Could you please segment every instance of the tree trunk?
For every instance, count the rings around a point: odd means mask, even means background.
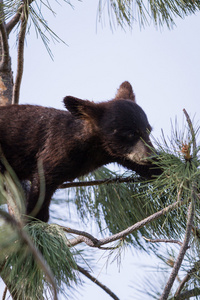
[[[12,100],[12,94],[13,84],[13,80],[11,70],[9,71],[1,71],[0,69],[0,106],[2,106],[6,105],[11,104]]]
[[[4,14],[3,9],[2,0],[0,0],[0,14],[1,18],[0,29],[0,106],[7,105],[12,103],[13,80],[13,77],[11,67],[11,60],[9,52],[8,37],[6,28],[5,23],[3,20],[4,18]]]

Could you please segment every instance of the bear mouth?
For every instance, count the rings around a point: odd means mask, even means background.
[[[149,160],[147,158],[140,155],[136,153],[131,153],[127,155],[126,158],[131,161],[140,165],[146,165],[150,164]]]
[[[132,148],[131,152],[125,156],[127,157],[126,158],[131,161],[140,165],[146,165],[151,164],[149,160],[149,158],[151,154],[150,152],[151,152],[147,145],[141,140],[139,140]]]

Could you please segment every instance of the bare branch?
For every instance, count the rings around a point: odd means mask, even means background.
[[[101,245],[102,245],[115,241],[121,238],[123,239],[124,238],[128,235],[137,230],[141,228],[154,220],[158,219],[159,218],[172,210],[184,204],[184,202],[180,202],[178,201],[161,210],[140,221],[121,232],[111,236],[112,237],[105,238],[101,240],[100,239]]]
[[[87,244],[90,246],[89,244],[90,242],[90,240],[88,244],[88,239],[87,238],[82,236],[78,236],[77,238],[73,238],[69,240],[68,239],[67,245],[68,247],[72,247],[77,245],[83,242],[85,242]],[[106,247],[98,246],[98,249],[105,250],[114,250],[118,248],[118,246],[112,247]],[[94,247],[94,245],[92,245],[92,247]]]
[[[60,226],[65,232],[79,235],[79,237],[75,239],[77,242],[76,244],[83,242],[84,242],[89,246],[94,247],[98,247],[99,241],[99,240],[94,237],[90,234],[86,232],[82,231],[81,231],[74,229],[68,227]]]
[[[83,242],[85,242],[88,246],[100,248],[101,246],[120,239],[124,239],[126,236],[139,229],[146,225],[152,221],[157,219],[163,215],[164,215],[174,209],[185,203],[183,202],[178,202],[180,201],[176,202],[148,217],[143,220],[138,222],[124,230],[120,232],[109,237],[105,238],[99,240],[94,237],[88,233],[83,231],[81,231],[67,227],[60,226],[66,232],[79,235],[78,239],[74,239],[73,243],[77,244]]]
[[[165,239],[153,239],[155,240],[149,239],[143,236],[144,239],[149,242],[154,243],[158,243],[162,242],[167,243],[176,243],[180,245],[181,247],[183,243],[177,240]]]
[[[21,82],[23,73],[24,59],[24,45],[26,30],[28,18],[28,9],[27,9],[24,4],[23,10],[21,14],[21,25],[18,40],[18,49],[17,68],[17,72],[15,82],[13,89],[12,105],[13,104],[18,104],[19,102],[19,98]]]
[[[108,179],[110,178],[99,180],[84,181],[74,182],[68,182],[63,184],[59,186],[59,189],[62,189],[74,187],[87,186],[91,186],[105,184],[119,183],[128,182],[135,182],[135,179],[131,176],[124,178],[120,177],[112,178]]]
[[[88,271],[81,267],[77,265],[78,269],[79,273],[80,272],[93,282],[103,289],[106,293],[110,295],[113,299],[118,300],[120,299],[108,288],[108,287],[104,285],[89,273]]]

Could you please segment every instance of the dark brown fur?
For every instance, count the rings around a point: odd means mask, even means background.
[[[137,172],[144,177],[148,177],[157,172],[151,169],[145,158],[151,154],[149,148],[140,140],[142,139],[151,146],[147,130],[151,129],[145,114],[141,108],[135,102],[135,98],[131,86],[128,82],[124,82],[120,87],[115,99],[107,102],[95,103],[78,99],[70,96],[64,98],[64,104],[69,111],[65,111],[38,106],[24,105],[15,105],[0,107],[0,143],[3,151],[8,161],[16,173],[20,180],[31,180],[31,187],[27,203],[27,214],[31,213],[37,202],[39,196],[40,186],[40,179],[38,173],[38,160],[42,161],[45,178],[45,199],[40,211],[36,214],[36,218],[44,221],[48,221],[50,199],[57,188],[65,181],[71,181],[80,176],[86,174],[107,163],[116,162],[124,166]]]

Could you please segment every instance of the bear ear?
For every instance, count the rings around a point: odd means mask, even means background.
[[[132,100],[133,102],[137,102],[135,100],[135,95],[132,88],[131,84],[127,81],[126,81],[122,83],[117,91],[116,95],[114,99],[115,100],[121,99]]]
[[[65,105],[65,106],[71,114],[78,118],[84,119],[93,120],[93,121],[98,119],[100,112],[95,103],[90,101],[86,100],[79,99],[71,96],[66,96],[63,101]]]

